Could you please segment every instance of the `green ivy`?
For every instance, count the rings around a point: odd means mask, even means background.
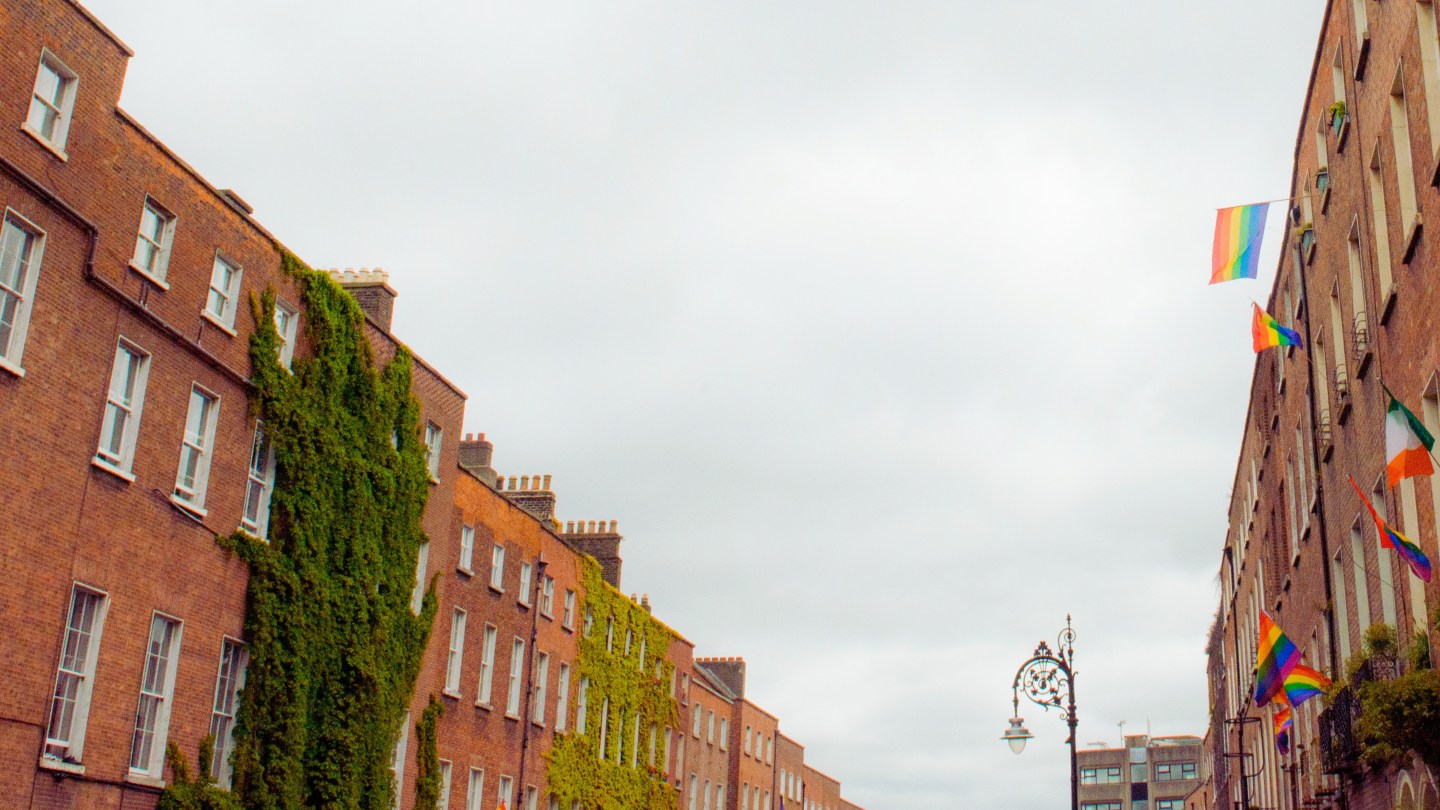
[[[267,543],[241,533],[219,540],[250,565],[245,626],[249,658],[246,683],[235,726],[234,787],[246,809],[318,807],[389,810],[396,791],[389,763],[414,686],[436,608],[433,581],[417,617],[410,607],[419,547],[428,540],[420,523],[430,486],[419,435],[419,408],[410,391],[412,357],[402,345],[386,369],[376,369],[359,304],[333,281],[285,251],[281,267],[299,282],[312,357],[295,359],[293,374],[276,361],[280,339],[273,325],[274,295],[270,290],[251,302],[257,327],[250,341],[255,411],[265,425],[274,451],[275,477]]]
[[[1368,682],[1359,687],[1362,712],[1356,724],[1357,737],[1362,747],[1362,759],[1372,767],[1408,764],[1410,750],[1416,753],[1430,766],[1440,766],[1440,716],[1440,675],[1430,668],[1411,672],[1396,679]]]
[[[166,749],[166,760],[171,770],[171,781],[162,792],[157,804],[157,810],[240,810],[240,805],[235,795],[214,785],[209,776],[209,768],[214,752],[214,737],[207,735],[201,742],[199,750],[199,767],[202,775],[198,778],[191,775],[188,761],[175,742],[170,742]]]
[[[443,706],[431,694],[429,704],[416,724],[417,746],[416,808],[429,808],[437,805],[439,801],[441,783],[437,743],[437,723],[443,712]]]
[[[679,794],[663,775],[664,731],[667,727],[679,732],[680,718],[671,690],[673,667],[665,657],[675,633],[603,580],[599,564],[591,557],[581,554],[577,563],[584,593],[583,608],[585,623],[575,663],[575,677],[589,679],[584,735],[572,731],[557,736],[548,755],[548,780],[551,793],[564,807],[577,800],[582,807],[604,810],[672,810]],[[640,718],[639,762],[632,765],[635,716]],[[656,767],[649,766],[650,727],[656,728]],[[608,696],[609,706],[605,739],[600,740],[601,716]]]

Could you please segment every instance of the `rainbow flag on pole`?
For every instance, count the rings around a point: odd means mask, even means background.
[[[1293,712],[1291,707],[1284,703],[1283,697],[1277,700],[1278,707],[1272,716],[1272,721],[1277,749],[1282,756],[1288,756],[1290,748],[1290,733],[1293,727]]]
[[[1321,672],[1302,664],[1297,664],[1285,680],[1284,685],[1285,695],[1290,705],[1297,708],[1309,699],[1322,694],[1331,684],[1331,680]]]
[[[1389,400],[1386,417],[1385,436],[1387,463],[1387,485],[1393,487],[1406,477],[1433,474],[1434,470],[1430,454],[1436,441],[1415,414],[1403,405],[1389,390],[1384,388]]]
[[[1407,564],[1415,575],[1426,582],[1430,581],[1432,573],[1431,563],[1415,542],[1389,527],[1360,489],[1351,476],[1349,481],[1370,513],[1376,525],[1382,547],[1392,548]]]
[[[1299,651],[1267,613],[1262,611],[1260,617],[1257,650],[1256,679],[1254,697],[1256,706],[1263,706],[1282,693],[1285,680],[1299,661]]]
[[[1243,278],[1255,279],[1257,275],[1259,258],[1269,202],[1218,209],[1212,255],[1212,269],[1211,284]]]
[[[1252,302],[1253,306],[1252,333],[1254,351],[1258,353],[1267,348],[1282,346],[1301,346],[1302,342],[1298,332],[1281,325],[1271,316],[1261,308],[1259,304]]]

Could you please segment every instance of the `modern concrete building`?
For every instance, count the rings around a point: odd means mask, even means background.
[[[1199,770],[1203,749],[1201,738],[1190,736],[1168,737],[1149,737],[1145,735],[1126,735],[1123,748],[1081,749],[1077,757],[1080,776],[1079,797],[1082,810],[1185,810],[1187,797],[1199,783]]]

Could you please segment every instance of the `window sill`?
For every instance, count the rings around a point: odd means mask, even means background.
[[[429,481],[431,485],[436,485],[440,484],[440,478],[436,475],[432,473],[430,476]]]
[[[540,612],[540,616],[550,621],[554,621],[553,611],[552,613],[548,613],[543,610]]]
[[[166,781],[162,778],[143,773],[130,772],[126,774],[124,781],[130,784],[138,785],[152,788],[163,789],[166,785]]]
[[[0,369],[13,375],[22,379],[25,375],[24,368],[0,356]]]
[[[38,131],[31,127],[27,121],[21,124],[21,130],[36,140],[39,144],[56,157],[63,162],[68,162],[68,154],[60,147],[54,144]]]
[[[474,572],[472,569],[462,566],[457,566],[456,569],[457,572],[469,578],[474,576]]]
[[[127,264],[130,269],[157,286],[167,292],[170,288],[169,284],[161,277],[155,275],[141,267],[132,260]]]
[[[462,698],[459,692],[451,689],[445,689],[441,691],[442,696],[458,700]]]
[[[504,595],[505,591],[504,588],[496,585],[492,582],[488,584],[488,589],[495,593]]]
[[[562,630],[568,633],[574,633],[576,629],[572,626],[568,625],[562,625]]]
[[[236,337],[238,332],[230,325],[223,322],[220,318],[207,309],[201,311],[201,317],[231,337]]]
[[[172,494],[169,499],[171,503],[183,511],[191,515],[202,519],[208,516],[207,510],[202,506],[198,506],[176,494]]]
[[[84,763],[74,763],[66,762],[50,756],[42,755],[39,760],[38,767],[42,769],[78,775],[84,775],[86,771]]]
[[[532,726],[543,729],[545,725],[543,721],[535,720],[532,719],[531,724]]]
[[[504,716],[506,720],[512,720],[518,722],[522,719],[518,714],[514,714],[507,711]]]
[[[517,600],[516,604],[520,607],[529,610],[532,606],[531,604],[520,600]]]
[[[123,470],[96,456],[92,458],[92,466],[117,477],[129,483],[134,483],[136,479],[133,473]]]
[[[268,538],[260,535],[251,527],[247,527],[242,523],[237,529],[237,531],[256,541],[268,544]]]
[[[474,704],[476,708],[485,710],[486,711],[493,711],[494,707],[491,703],[482,701],[478,701]]]

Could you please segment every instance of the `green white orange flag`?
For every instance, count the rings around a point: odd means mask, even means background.
[[[1385,436],[1387,463],[1387,485],[1393,488],[1398,482],[1407,477],[1434,474],[1434,469],[1430,453],[1435,443],[1435,439],[1413,412],[1407,408],[1386,389],[1389,401],[1386,417]]]

